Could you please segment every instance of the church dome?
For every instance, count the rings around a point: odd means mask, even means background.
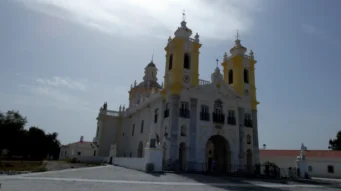
[[[175,34],[174,32],[175,37],[184,37],[189,38],[192,34],[192,30],[190,29],[186,26],[186,22],[184,21],[181,22],[181,27],[177,27],[179,28],[175,31]]]
[[[152,60],[147,66],[148,67],[156,67],[156,66],[153,62]]]
[[[156,88],[160,89],[162,88],[160,84],[156,81],[150,80],[144,80],[146,81],[141,81],[143,82],[139,83],[137,87],[140,88],[149,88],[147,87],[152,88]]]
[[[240,53],[244,54],[245,53],[247,49],[243,46],[241,44],[239,39],[236,39],[235,42],[234,48],[233,46],[230,50],[230,52],[232,55]]]

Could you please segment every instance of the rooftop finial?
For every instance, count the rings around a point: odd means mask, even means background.
[[[237,30],[237,34],[236,37],[239,41],[240,35],[239,34],[239,30]]]
[[[154,49],[153,48],[152,57],[151,61],[153,62],[154,53]]]
[[[185,21],[186,17],[185,11],[184,9],[182,14],[183,16],[183,21]]]
[[[216,62],[216,67],[218,67],[218,65],[219,59],[217,57]]]

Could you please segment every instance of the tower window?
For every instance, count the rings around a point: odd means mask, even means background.
[[[135,124],[133,124],[132,131],[132,136],[134,136]]]
[[[232,68],[229,72],[228,76],[229,82],[229,84],[232,84],[233,82],[233,72]]]
[[[247,69],[244,69],[244,83],[249,83],[249,73]]]
[[[247,144],[251,144],[251,136],[249,135],[247,135]]]
[[[169,60],[168,67],[169,65],[168,69],[171,70],[172,68],[173,59],[173,55],[171,54],[169,58]]]
[[[185,53],[184,58],[184,68],[186,69],[190,69],[190,57],[188,53]]]

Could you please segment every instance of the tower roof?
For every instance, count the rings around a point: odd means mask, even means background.
[[[155,67],[157,66],[153,63],[153,59],[147,66],[148,67]]]
[[[189,38],[192,34],[192,30],[187,27],[186,24],[187,24],[186,21],[182,21],[181,23],[181,27],[177,27],[179,28],[175,31],[175,34],[174,32],[175,37],[184,37]]]
[[[245,53],[247,49],[243,46],[242,46],[240,42],[242,42],[238,39],[235,40],[235,45],[230,49],[230,53],[233,54],[238,53],[236,52],[240,52],[244,54]]]

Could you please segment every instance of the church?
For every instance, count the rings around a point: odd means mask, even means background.
[[[192,36],[192,30],[187,27],[187,23],[184,19],[175,32],[173,37],[169,37],[165,47],[164,79],[162,83],[158,82],[157,75],[158,69],[152,60],[145,68],[143,80],[131,85],[129,93],[129,103],[127,107],[121,106],[116,110],[109,110],[106,102],[100,109],[97,119],[97,128],[96,135],[93,141],[98,145],[97,156],[111,157],[113,145],[115,145],[115,157],[138,158],[144,157],[144,148],[150,144],[150,136],[155,136],[155,144],[162,149],[162,159],[164,167],[171,161],[177,161],[181,169],[185,170],[194,165],[215,163],[221,169],[230,170],[232,166],[251,166],[259,162],[259,150],[257,116],[257,107],[259,103],[256,98],[255,75],[255,66],[256,62],[252,50],[247,54],[247,48],[241,45],[241,41],[237,38],[234,46],[230,49],[229,54],[222,52],[223,58],[221,62],[222,72],[218,66],[212,72],[210,81],[199,79],[199,57],[201,45],[198,33]]]

